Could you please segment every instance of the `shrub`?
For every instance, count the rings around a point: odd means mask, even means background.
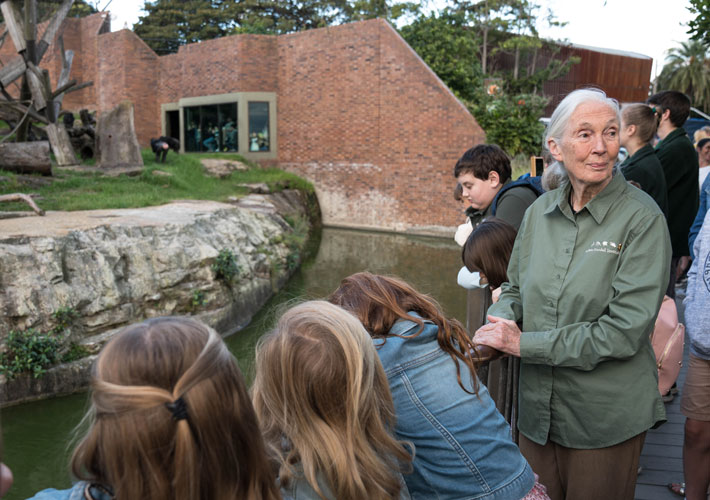
[[[502,94],[489,96],[484,94],[474,103],[469,103],[469,108],[481,127],[486,131],[487,142],[497,144],[512,157],[521,153],[528,155],[540,155],[545,127],[539,120],[547,103],[547,99],[539,96],[526,94],[513,96]]]
[[[71,343],[66,353],[62,356],[61,361],[63,363],[68,363],[85,357],[89,355],[90,353],[89,349],[85,346],[81,344]]]
[[[52,317],[53,317],[56,323],[55,327],[52,329],[52,333],[56,334],[62,332],[70,327],[79,316],[78,312],[71,306],[64,306],[66,307],[61,307],[52,313]]]
[[[4,373],[8,379],[12,379],[17,375],[23,373],[31,373],[36,379],[45,373],[47,367],[56,362],[59,346],[59,342],[54,336],[38,332],[32,329],[21,331],[11,331],[7,337],[6,350],[0,357],[0,372]]]
[[[195,310],[207,304],[207,300],[203,291],[199,290],[194,290],[192,294],[191,305],[191,309]]]
[[[223,281],[227,283],[231,282],[235,275],[240,271],[235,256],[231,250],[227,249],[222,249],[219,253],[215,261],[212,265],[212,269],[215,274],[215,278]]]

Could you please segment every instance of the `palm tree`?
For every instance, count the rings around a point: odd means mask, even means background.
[[[678,90],[689,96],[694,106],[706,111],[710,110],[710,59],[703,44],[695,40],[690,40],[686,42],[681,42],[680,46],[668,50],[665,64],[658,78],[659,90]]]

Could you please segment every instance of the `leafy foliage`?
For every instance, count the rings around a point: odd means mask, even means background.
[[[408,12],[418,11],[418,4],[414,2],[390,2],[386,0],[182,0],[155,0],[146,2],[144,8],[145,15],[141,16],[132,29],[159,55],[177,52],[181,45],[215,38],[234,33],[269,34],[281,34],[328,26],[344,22],[379,17],[395,19]]]
[[[239,271],[239,268],[235,256],[231,250],[227,249],[222,249],[219,253],[215,261],[212,265],[212,269],[215,274],[215,278],[223,281],[229,284]]]
[[[428,16],[421,16],[411,24],[402,28],[401,33],[403,37],[408,43],[457,96],[464,100],[473,100],[476,96],[477,90],[483,85],[483,74],[479,60],[478,52],[479,40],[477,33],[467,25],[466,16],[462,13],[444,9],[438,16],[434,13]]]
[[[693,40],[700,41],[706,47],[710,47],[710,0],[689,0],[690,5],[687,9],[696,17],[688,22],[689,31],[688,32]]]
[[[61,307],[52,313],[52,317],[53,317],[56,323],[55,327],[53,328],[52,333],[59,333],[69,328],[79,316],[78,312],[74,308],[70,306],[64,306],[66,307]]]
[[[204,291],[200,290],[194,290],[192,294],[191,305],[192,310],[196,310],[206,305],[207,301]]]
[[[56,362],[59,342],[54,336],[38,332],[32,329],[21,331],[11,331],[8,335],[6,343],[6,350],[0,357],[0,372],[5,374],[7,378],[11,379],[22,373],[31,373],[36,379],[45,373],[47,367]]]
[[[521,153],[528,155],[539,153],[544,131],[544,126],[539,120],[548,99],[536,95],[526,94],[511,96],[506,94],[490,96],[483,93],[477,101],[469,104],[470,110],[486,133],[488,142],[497,144],[512,156]]]
[[[665,64],[657,81],[659,90],[678,90],[689,96],[694,106],[710,112],[710,60],[707,56],[707,50],[701,41],[694,40],[680,43],[680,47],[669,49]]]
[[[68,363],[76,360],[81,359],[89,355],[90,353],[89,349],[85,345],[75,343],[71,343],[69,347],[66,351],[61,358],[61,363]]]

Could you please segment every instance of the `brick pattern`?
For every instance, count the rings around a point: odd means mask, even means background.
[[[278,105],[279,165],[304,175],[315,183],[326,223],[380,228],[400,231],[452,226],[461,222],[460,208],[452,197],[454,164],[463,151],[484,140],[484,134],[471,115],[389,24],[380,19],[279,37],[280,56]]]
[[[102,34],[98,15],[66,22],[64,46],[77,52],[72,77],[95,82],[94,88],[78,92],[65,100],[65,107],[91,107],[106,111],[125,99],[134,102],[137,137],[143,146],[160,133],[160,106],[183,98],[237,92],[276,92],[277,101],[278,165],[309,178],[315,184],[326,224],[406,231],[431,231],[455,226],[463,220],[459,205],[452,199],[453,165],[463,151],[484,140],[484,134],[471,115],[387,22],[374,20],[280,36],[238,35],[184,46],[175,54],[159,57],[130,30]],[[53,61],[53,71],[58,71],[57,61]]]

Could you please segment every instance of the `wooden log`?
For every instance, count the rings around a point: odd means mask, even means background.
[[[22,24],[18,15],[11,1],[5,1],[0,4],[0,9],[2,12],[5,22],[6,28],[8,31],[18,53],[26,50],[26,48]]]
[[[56,123],[49,123],[46,128],[50,143],[55,156],[58,166],[74,166],[79,164],[73,149],[66,129]]]
[[[35,141],[33,142],[9,143],[0,144],[0,168],[19,173],[39,173],[43,175],[52,175],[49,151],[49,142],[45,141]]]
[[[0,195],[0,202],[21,201],[25,202],[32,208],[34,212],[41,216],[45,216],[45,211],[39,208],[35,203],[30,196],[22,193],[12,193],[14,194]]]
[[[5,107],[11,108],[13,110],[22,114],[28,114],[33,120],[38,121],[45,124],[49,123],[46,117],[38,113],[32,109],[17,101],[9,100],[4,100],[0,99],[0,108]]]
[[[37,65],[39,63],[56,36],[75,0],[64,0],[62,4],[49,22],[46,29],[43,34],[42,38],[37,47]]]
[[[34,104],[35,109],[41,110],[47,107],[47,98],[45,95],[45,89],[42,74],[34,64],[28,62],[28,70],[26,73],[28,83]]]
[[[26,64],[23,58],[19,57],[16,57],[6,65],[0,69],[0,84],[2,87],[6,87],[24,74],[27,68]]]

